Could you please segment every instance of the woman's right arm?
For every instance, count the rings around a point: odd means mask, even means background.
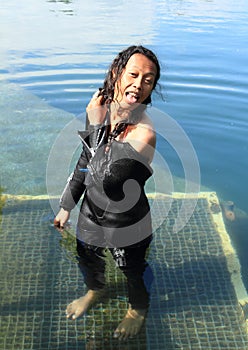
[[[54,225],[58,227],[63,228],[65,224],[69,219],[70,215],[70,211],[76,206],[85,190],[85,186],[84,182],[85,178],[85,174],[87,170],[87,165],[92,155],[90,153],[84,145],[82,152],[75,169],[67,181],[67,183],[60,199],[60,205],[61,209],[54,219]],[[106,113],[106,107],[101,106],[102,96],[98,97],[94,96],[91,100],[87,107],[87,113],[89,117],[90,127],[89,125],[90,133],[86,142],[90,148],[96,146],[94,144],[96,140],[96,134],[99,128],[99,124],[101,125],[105,117]]]
[[[84,182],[85,178],[85,171],[87,171],[87,165],[89,161],[90,157],[88,153],[85,149],[83,149],[74,171],[70,176],[67,181],[67,183],[61,196],[60,201],[60,207],[68,211],[70,211],[76,206],[85,190],[85,186]]]
[[[76,206],[85,190],[85,186],[84,182],[85,178],[85,169],[87,169],[87,165],[90,158],[84,148],[83,150],[74,171],[70,176],[67,181],[67,183],[64,189],[60,199],[60,210],[56,216],[54,220],[54,224],[56,227],[63,228],[66,223],[69,219],[70,215],[70,211]]]

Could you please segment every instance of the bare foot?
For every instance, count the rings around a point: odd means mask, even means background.
[[[145,320],[146,315],[147,311],[146,309],[139,309],[141,310],[133,309],[129,308],[124,318],[117,328],[114,333],[114,338],[118,338],[120,340],[126,340],[135,336],[138,334]]]
[[[79,298],[75,300],[67,306],[66,313],[66,317],[74,320],[76,319],[85,313],[86,313],[89,308],[90,307],[95,303],[98,298],[98,297],[103,293],[99,291],[89,290],[84,296]]]

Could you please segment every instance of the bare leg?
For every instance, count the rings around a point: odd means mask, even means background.
[[[147,309],[133,309],[130,307],[127,312],[124,318],[117,328],[114,333],[114,338],[118,338],[120,340],[126,340],[135,336],[138,334],[145,320]]]
[[[86,313],[89,308],[93,305],[102,294],[102,292],[100,291],[88,290],[88,291],[84,296],[79,298],[75,300],[67,306],[66,313],[66,317],[74,320]]]

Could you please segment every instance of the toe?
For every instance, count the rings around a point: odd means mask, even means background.
[[[118,338],[120,334],[120,332],[119,331],[115,331],[113,335],[114,338]]]
[[[72,303],[68,305],[65,312],[66,313],[66,317],[69,318],[73,315],[72,304]]]
[[[69,318],[73,317],[73,313],[71,312],[66,312],[66,317]]]
[[[77,309],[74,313],[72,317],[73,320],[74,318],[74,320],[78,318],[81,314],[81,310]]]
[[[118,339],[121,340],[125,340],[126,338],[126,333],[124,330],[120,332]]]

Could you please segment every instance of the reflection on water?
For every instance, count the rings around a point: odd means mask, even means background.
[[[32,53],[38,51],[47,50],[44,55],[54,53],[58,55],[62,52],[75,54],[78,53],[84,53],[91,63],[95,62],[99,63],[104,61],[105,65],[110,60],[103,60],[102,53],[103,46],[109,50],[111,55],[113,47],[119,48],[124,45],[129,45],[131,41],[135,43],[140,42],[151,45],[154,34],[154,30],[153,26],[157,8],[152,0],[146,1],[142,5],[139,1],[132,3],[131,8],[121,1],[116,1],[111,7],[108,1],[98,0],[93,2],[87,1],[77,1],[66,4],[62,2],[54,1],[41,1],[35,2],[36,6],[34,11],[31,8],[34,0],[29,0],[22,4],[18,4],[18,11],[14,11],[15,6],[5,6],[2,11],[6,18],[1,24],[1,29],[12,42],[5,41],[5,49],[12,50],[20,50],[24,53]],[[70,10],[73,16],[64,16],[64,10]],[[97,49],[95,56],[91,57],[92,52]],[[139,19],[137,22],[137,14],[139,14]],[[45,17],[46,21],[44,26],[43,22]]]

